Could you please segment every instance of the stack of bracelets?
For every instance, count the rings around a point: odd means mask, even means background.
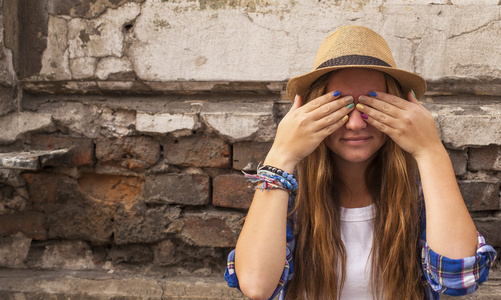
[[[246,178],[250,181],[254,183],[261,183],[260,189],[263,190],[277,189],[281,189],[286,191],[290,194],[295,195],[298,187],[298,183],[293,174],[289,174],[285,171],[268,165],[258,166],[257,175],[248,174],[244,173]]]

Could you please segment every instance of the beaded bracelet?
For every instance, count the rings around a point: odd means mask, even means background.
[[[247,178],[252,182],[262,182],[261,187],[260,185],[261,190],[277,189],[281,189],[286,191],[290,194],[295,194],[297,190],[298,185],[297,181],[294,177],[294,174],[290,174],[280,169],[270,166],[267,165],[263,166],[258,166],[258,170],[256,175],[252,175],[244,173],[246,178]]]
[[[263,165],[265,166],[258,167],[258,175],[261,170],[263,170],[268,171],[277,175],[283,178],[290,183],[293,189],[296,190],[298,186],[297,180],[295,179],[294,174],[290,174],[278,168],[267,165]]]

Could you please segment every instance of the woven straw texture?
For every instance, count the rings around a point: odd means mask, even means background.
[[[310,85],[322,75],[335,70],[354,67],[359,68],[365,68],[377,70],[384,72],[394,77],[401,84],[404,94],[413,89],[418,99],[423,95],[426,90],[426,82],[422,77],[414,73],[403,70],[397,68],[394,59],[387,43],[381,36],[367,27],[355,25],[348,25],[340,28],[327,37],[321,45],[316,57],[312,71],[303,75],[292,78],[287,85],[287,92],[288,98],[292,101],[297,93],[304,98]]]

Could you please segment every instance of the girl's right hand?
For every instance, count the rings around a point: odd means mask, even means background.
[[[297,94],[291,108],[278,125],[276,136],[273,144],[264,163],[270,165],[280,168],[288,172],[292,172],[297,164],[304,158],[313,152],[325,138],[344,125],[348,119],[348,115],[353,109],[353,96],[347,96],[340,98],[340,93],[336,91],[321,96],[303,105],[301,97]]]

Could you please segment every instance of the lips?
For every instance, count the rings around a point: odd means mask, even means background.
[[[354,137],[347,137],[341,138],[341,141],[347,143],[347,144],[356,145],[364,144],[365,143],[372,139],[372,137],[370,136],[358,136]]]

